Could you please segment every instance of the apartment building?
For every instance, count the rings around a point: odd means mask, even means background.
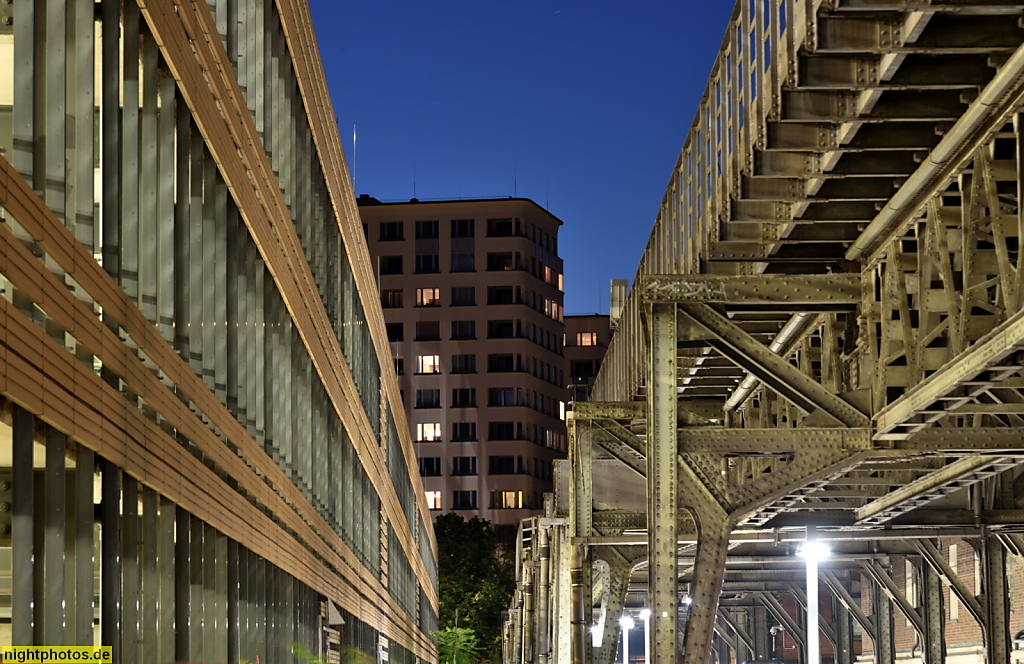
[[[586,401],[600,369],[601,363],[607,351],[612,331],[608,314],[588,314],[566,315],[564,318],[565,328],[564,353],[566,358],[569,374],[569,401]]]
[[[564,417],[567,374],[563,353],[563,269],[557,246],[561,221],[528,198],[385,203],[365,195],[358,198],[367,241],[376,266],[385,320],[428,503],[435,514],[450,510],[487,519],[497,525],[515,524],[542,509],[543,494],[551,490],[552,461],[567,454]]]

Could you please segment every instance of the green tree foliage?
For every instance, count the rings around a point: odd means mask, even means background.
[[[443,629],[456,627],[455,620],[458,611],[458,627],[471,630],[478,637],[481,654],[490,661],[501,661],[502,612],[508,608],[515,587],[514,568],[514,531],[493,529],[489,521],[475,517],[467,521],[455,512],[437,517],[435,529],[439,552],[438,568],[439,578],[439,626]]]
[[[438,641],[438,664],[474,664],[480,661],[481,649],[476,635],[471,629],[461,628],[456,629],[450,627],[431,633]]]

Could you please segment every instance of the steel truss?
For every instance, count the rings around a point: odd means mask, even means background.
[[[870,657],[879,664],[895,663],[903,641],[915,634],[923,663],[945,661],[945,627],[954,602],[979,629],[986,663],[1009,663],[1011,607],[1006,592],[1022,549],[1018,532],[1024,524],[1024,437],[1024,205],[1024,32],[1018,22],[1024,3],[863,0],[739,2],[703,100],[674,172],[590,403],[575,403],[569,422],[572,456],[548,516],[566,515],[577,592],[547,615],[573,615],[574,637],[551,661],[606,662],[616,623],[605,619],[601,648],[591,648],[587,628],[602,611],[650,609],[650,662],[691,664],[768,657],[772,622],[798,644],[806,644],[804,588],[793,553],[809,526],[831,543],[837,558],[820,574],[827,606],[821,631],[837,664]],[[594,559],[614,570],[606,587],[590,578]],[[950,558],[952,550],[975,555],[981,587],[972,587],[973,562]]]

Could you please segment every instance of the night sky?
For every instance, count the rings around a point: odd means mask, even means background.
[[[565,222],[560,234],[560,251],[565,263],[565,313],[607,313],[610,279],[632,279],[667,183],[719,49],[734,4],[726,0],[360,0],[311,0],[312,12],[348,162],[356,181],[356,192],[387,200],[520,196],[532,199]],[[354,153],[352,142],[354,125],[358,136]]]

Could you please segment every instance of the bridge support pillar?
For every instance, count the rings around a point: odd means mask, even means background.
[[[1008,619],[1010,610],[1006,574],[1006,550],[1000,541],[996,536],[990,535],[981,539],[981,548],[983,571],[983,602],[986,620],[984,632],[985,636],[986,664],[1009,664],[1011,644]]]
[[[945,636],[944,632],[945,616],[942,599],[942,585],[938,573],[928,564],[921,565],[922,575],[923,600],[922,615],[924,627],[924,664],[942,664],[945,660]]]
[[[874,654],[874,664],[895,664],[895,648],[894,631],[893,602],[882,590],[879,584],[871,583],[871,592],[875,629],[873,646]],[[865,578],[864,582],[869,582],[869,578]]]
[[[613,664],[615,658],[619,637],[622,631],[619,619],[623,611],[630,574],[632,566],[620,560],[605,560],[609,567],[608,589],[605,600],[605,614],[606,618],[604,622],[602,644],[593,654],[593,664]]]
[[[773,659],[775,654],[770,651],[770,645],[771,641],[770,636],[766,608],[762,605],[754,605],[748,612],[748,625],[751,629],[754,646],[754,651],[752,659],[762,660],[763,659]]]
[[[677,414],[677,318],[675,304],[652,304],[650,341],[651,357],[648,390],[649,425],[647,490],[648,498],[648,524],[650,634],[650,664],[676,664],[678,655],[677,638],[678,629],[677,552],[678,509]],[[692,662],[705,664],[710,646],[710,621],[701,658]],[[711,609],[711,622],[716,610]]]
[[[851,616],[848,610],[833,596],[832,603],[832,611],[833,619],[832,626],[836,637],[835,650],[835,664],[854,664],[854,635]]]

